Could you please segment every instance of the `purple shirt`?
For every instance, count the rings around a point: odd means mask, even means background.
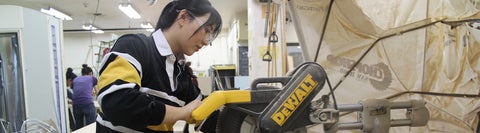
[[[87,75],[83,76],[81,76],[77,77],[73,80],[72,85],[74,91],[72,100],[73,104],[86,104],[93,103],[93,98],[92,94],[93,88],[96,84],[97,86],[97,80],[95,77]]]

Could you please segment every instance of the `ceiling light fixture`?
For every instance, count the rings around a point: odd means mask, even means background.
[[[146,29],[150,28],[153,29],[153,25],[152,27],[151,23],[147,22],[143,22],[142,24],[141,22],[141,27]]]
[[[148,0],[146,1],[150,4],[147,5],[152,6],[158,1],[156,0]]]
[[[134,9],[133,8],[130,3],[121,3],[118,7],[121,11],[129,17],[133,19],[137,19],[141,18],[140,14]]]
[[[68,15],[66,15],[66,14],[59,11],[55,9],[50,7],[48,10],[42,8],[41,11],[42,12],[53,16],[59,18],[63,20],[72,20],[72,18]]]
[[[145,29],[147,30],[145,31],[152,32],[154,31],[153,25],[152,27],[151,23],[147,22],[143,22],[142,24],[141,22],[141,27]]]
[[[151,32],[155,31],[154,30],[153,28],[147,28],[146,31]]]
[[[86,30],[96,30],[97,28],[90,24],[85,24],[81,26],[83,27],[82,28]]]
[[[88,30],[94,33],[99,34],[103,34],[104,32],[104,31],[97,28],[91,24],[86,24],[82,25],[82,28],[86,30]]]
[[[102,30],[92,30],[93,33],[99,34],[103,34],[105,32]]]

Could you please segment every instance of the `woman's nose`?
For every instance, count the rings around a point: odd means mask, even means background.
[[[202,42],[202,47],[207,46],[208,45],[208,41],[202,40],[201,44]]]

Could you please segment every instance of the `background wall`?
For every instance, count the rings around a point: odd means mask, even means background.
[[[212,64],[233,64],[232,60],[229,59],[229,54],[230,56],[232,52],[227,42],[228,42],[228,37],[226,33],[227,31],[224,29],[220,35],[213,41],[211,46],[206,46],[201,49],[197,52],[192,55],[193,56],[188,56],[186,57],[187,61],[193,62],[192,63],[192,68],[197,74],[198,75],[203,76],[201,75],[207,76],[208,74],[208,70]]]
[[[128,32],[106,32],[103,34],[92,34],[85,32],[64,33],[64,54],[63,58],[64,62],[64,68],[71,67],[73,68],[75,73],[78,75],[80,74],[82,64],[88,64],[91,68],[97,69],[98,61],[98,55],[101,42],[109,42],[117,38],[122,35],[130,33],[143,33],[147,35],[151,34],[150,32],[138,31],[130,31]],[[203,48],[198,52],[191,56],[187,57],[187,61],[191,61],[193,69],[198,72],[206,72],[212,64],[231,64],[233,63],[229,58],[230,51],[226,42],[227,41],[226,36],[228,35],[222,32],[212,44],[211,46],[207,46]]]
[[[192,67],[199,77],[208,77],[208,69],[215,64],[238,64],[238,46],[249,46],[249,75],[248,77],[250,81],[255,78],[267,76],[267,63],[261,60],[261,55],[265,54],[260,50],[266,47],[267,39],[262,35],[264,34],[265,20],[262,16],[262,5],[266,5],[265,3],[261,3],[256,0],[248,0],[248,11],[238,13],[232,21],[222,23],[225,25],[230,25],[230,29],[222,29],[222,31],[217,38],[213,42],[211,46],[207,46],[191,56],[187,57],[187,61],[192,61]],[[97,66],[99,47],[101,41],[108,42],[114,40],[123,34],[132,33],[143,33],[147,35],[151,34],[150,32],[142,31],[109,32],[107,31],[103,34],[91,34],[87,32],[68,32],[64,33],[64,68],[71,67],[73,68],[75,73],[80,74],[81,65],[86,64],[96,69]],[[298,43],[297,35],[296,35],[293,24],[290,22],[286,22],[286,43]],[[243,40],[237,40],[237,34],[245,34],[248,36]],[[279,57],[277,60],[278,66],[277,70],[281,70],[281,61]],[[239,21],[246,26],[236,26],[235,23]],[[238,33],[238,31],[247,32],[245,33]],[[281,76],[281,72],[276,75]],[[276,50],[280,50],[279,46]]]
[[[107,42],[113,40],[113,38],[117,37],[119,33],[113,33],[95,34],[91,34],[87,32],[70,33],[66,32],[68,33],[64,33],[64,54],[63,58],[64,62],[64,68],[70,67],[74,69],[74,74],[81,75],[81,64],[87,64],[94,69],[96,69],[98,59],[98,55],[95,55],[99,50],[100,41],[105,41]]]
[[[248,39],[249,46],[250,80],[260,77],[268,77],[268,62],[262,60],[262,56],[265,54],[268,42],[268,36],[264,37],[265,28],[265,24],[266,18],[262,15],[266,7],[266,3],[261,3],[257,0],[248,0],[248,18],[249,26],[248,24],[249,41]],[[280,19],[280,12],[278,17],[276,29],[278,37],[279,42],[276,43],[276,49],[277,53],[276,62],[276,73],[272,74],[273,75],[282,76],[282,56],[281,49],[280,45],[282,44],[281,24],[286,19]],[[292,23],[288,21],[285,25],[285,42],[290,43],[296,43],[298,42],[296,34]],[[272,56],[274,56],[272,53],[274,48],[270,48]],[[287,18],[289,18],[287,13]]]

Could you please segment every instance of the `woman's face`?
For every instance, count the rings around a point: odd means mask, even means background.
[[[209,44],[210,43],[211,33],[213,31],[213,27],[211,26],[205,26],[201,27],[208,19],[210,15],[209,12],[208,14],[201,16],[194,17],[189,22],[185,25],[187,29],[187,33],[185,34],[184,38],[186,38],[183,43],[182,42],[180,48],[183,52],[183,53],[189,56],[201,49],[204,46]],[[194,32],[198,29],[196,33]]]

